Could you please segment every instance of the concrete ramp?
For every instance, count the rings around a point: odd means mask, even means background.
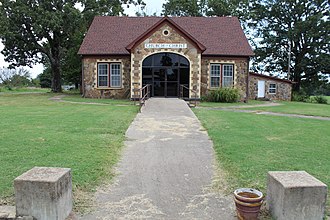
[[[99,190],[96,195],[98,209],[91,213],[82,219],[221,219],[226,220],[235,219],[234,208],[232,198],[225,197],[211,190],[211,186],[214,173],[214,152],[212,144],[207,134],[194,114],[184,100],[165,98],[150,98],[126,132],[127,139],[121,160],[117,168],[118,173],[112,185]]]

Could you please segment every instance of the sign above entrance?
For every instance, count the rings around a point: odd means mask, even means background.
[[[170,43],[146,43],[145,46],[145,48],[150,49],[157,49],[161,48],[172,49],[178,49],[187,48],[187,44]]]

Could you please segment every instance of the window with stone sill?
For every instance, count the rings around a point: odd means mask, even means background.
[[[272,83],[270,84],[269,85],[269,94],[276,94],[276,84]]]
[[[229,64],[230,65],[227,64],[223,65],[223,75],[222,86],[225,87],[232,87],[233,85],[233,71],[234,73],[233,69],[234,69],[233,65]]]
[[[232,87],[233,85],[234,69],[234,65],[232,64],[211,64],[210,67],[210,87],[213,88],[219,88],[220,86],[225,87]]]
[[[122,84],[121,63],[98,63],[97,68],[98,78],[97,76],[98,82],[97,84],[99,88],[119,88],[123,85]]]
[[[221,70],[221,65],[219,64],[211,64],[210,79],[210,87],[212,88],[216,88],[220,87]]]

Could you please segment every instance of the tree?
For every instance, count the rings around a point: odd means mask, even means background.
[[[39,74],[37,77],[37,78],[39,81],[40,87],[43,88],[51,88],[51,69],[48,67],[46,67],[43,72],[44,73]]]
[[[28,70],[21,68],[17,69],[13,69],[4,68],[0,69],[0,80],[1,84],[9,88],[14,87],[21,87],[28,86],[32,85],[30,74]]]
[[[177,16],[202,16],[205,14],[204,11],[206,8],[206,0],[170,0],[164,4],[163,5],[163,15],[168,16],[168,15]]]
[[[259,66],[260,70],[270,73],[282,73],[295,82],[293,90],[298,91],[303,81],[317,82],[323,74],[330,74],[330,33],[329,14],[330,8],[327,0],[320,0],[316,1],[304,0],[297,1],[291,0],[259,0],[254,3],[250,9],[252,17],[252,21],[249,26],[255,31],[255,37],[260,40],[256,45],[256,57],[255,61]]]
[[[249,1],[247,0],[208,0],[207,4],[208,8],[206,15],[211,16],[235,16],[245,21],[248,16],[249,11],[247,10]]]
[[[163,5],[163,15],[182,16],[227,16],[231,15],[241,18],[245,17],[248,12],[246,9],[249,1],[247,0],[240,1],[236,0],[177,0],[170,0]]]
[[[63,60],[69,59],[68,54],[72,45],[72,42],[76,42],[77,33],[82,32],[80,42],[82,41],[82,37],[95,15],[116,15],[123,14],[122,3],[138,3],[142,0],[108,0],[50,0],[46,1],[30,0],[1,0],[0,9],[0,37],[5,47],[2,52],[7,62],[10,62],[12,67],[19,66],[30,66],[36,63],[48,63],[52,71],[52,92],[61,92],[61,73]],[[81,4],[81,10],[75,6]]]

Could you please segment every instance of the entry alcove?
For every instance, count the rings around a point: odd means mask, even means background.
[[[142,82],[143,86],[150,84],[151,86],[151,96],[156,97],[178,97],[180,94],[180,85],[183,85],[189,88],[190,64],[187,58],[181,55],[173,53],[157,53],[147,57],[143,60],[142,67]],[[189,92],[186,88],[183,93],[183,97],[189,97]]]

